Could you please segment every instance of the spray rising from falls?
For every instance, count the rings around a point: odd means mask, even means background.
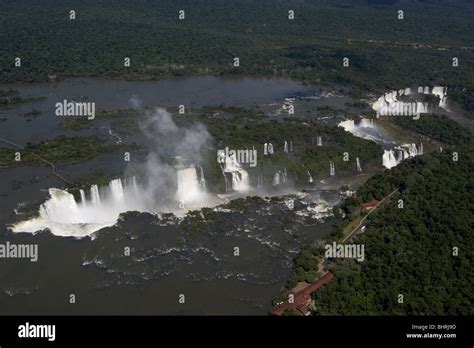
[[[177,189],[175,197],[178,202],[180,208],[183,209],[188,206],[195,204],[199,204],[206,196],[205,187],[205,183],[204,174],[201,166],[200,174],[200,178],[198,178],[197,171],[195,166],[191,166],[187,167],[177,167]]]

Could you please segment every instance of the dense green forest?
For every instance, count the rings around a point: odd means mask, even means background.
[[[336,276],[336,280],[313,294],[318,314],[323,315],[442,314],[472,314],[473,291],[474,223],[473,212],[474,158],[470,132],[445,116],[425,115],[417,121],[401,117],[395,122],[406,129],[423,134],[446,145],[444,152],[427,154],[406,160],[390,170],[385,170],[374,175],[341,205],[341,212],[337,207],[333,210],[338,215],[344,212],[344,219],[336,225],[333,232],[325,239],[325,243],[340,242],[345,227],[365,214],[359,209],[362,203],[375,199],[380,200],[396,189],[400,190],[398,194],[366,219],[366,231],[351,242],[365,245],[366,260],[360,263],[349,259],[333,259],[325,264]],[[317,276],[317,264],[324,255],[324,247],[321,243],[305,246],[295,258],[293,271],[286,288],[291,289],[300,281],[311,282],[313,277]],[[288,290],[274,299],[275,303],[287,298]],[[398,303],[398,294],[404,295],[404,304]],[[455,246],[461,252],[453,256]],[[404,206],[399,209],[400,199]]]
[[[50,140],[46,140],[36,144],[28,144],[25,148],[21,150],[13,148],[0,147],[0,167],[35,165],[43,163],[40,158],[33,155],[36,154],[49,161],[67,163],[77,163],[91,159],[103,153],[121,150],[132,149],[136,149],[136,145],[117,145],[107,143],[103,140],[93,136],[75,136],[73,137],[59,136]],[[16,155],[17,151],[21,154],[20,161],[16,161]]]
[[[174,76],[205,75],[209,74],[231,76],[245,75],[260,76],[286,76],[308,83],[336,83],[349,84],[364,91],[381,92],[387,89],[419,85],[445,85],[455,92],[454,97],[467,109],[472,109],[473,102],[474,50],[472,43],[474,8],[473,2],[455,1],[341,1],[262,0],[210,1],[184,0],[139,1],[71,0],[60,2],[45,0],[40,3],[30,0],[21,0],[3,4],[0,13],[0,64],[2,68],[1,81],[46,81],[49,76],[99,76],[130,79],[157,79]],[[459,57],[459,67],[452,68],[452,57]],[[185,10],[185,20],[178,20],[178,10]],[[294,20],[287,19],[289,9],[296,11]],[[69,19],[69,10],[76,10],[76,20]],[[130,67],[124,67],[124,57],[132,59]],[[350,59],[349,67],[342,66],[344,56]],[[21,57],[21,67],[15,67],[15,57]],[[233,66],[235,56],[240,59],[240,67]],[[404,10],[403,20],[398,19],[398,10]]]
[[[474,298],[473,269],[474,232],[473,177],[474,159],[471,145],[457,148],[458,160],[454,162],[452,153],[423,155],[373,177],[356,193],[364,199],[379,197],[398,187],[401,195],[371,215],[365,232],[354,241],[365,245],[366,260],[360,263],[350,260],[334,260],[330,267],[336,276],[335,280],[314,294],[318,314],[329,315],[339,314],[350,315],[383,314],[452,315],[457,314],[472,315]],[[398,294],[403,294],[404,302],[398,303]],[[399,199],[403,199],[403,210],[398,207]]]
[[[437,140],[447,145],[464,144],[472,143],[472,135],[468,130],[446,116],[443,115],[427,114],[421,116],[419,120],[415,120],[405,117],[392,117],[391,121],[405,129],[427,136],[432,139]]]

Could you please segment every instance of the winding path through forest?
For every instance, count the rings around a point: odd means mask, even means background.
[[[5,143],[18,149],[27,151],[37,158],[41,161],[45,163],[52,168],[53,175],[65,183],[71,186],[76,187],[77,185],[70,180],[66,178],[62,175],[58,173],[56,169],[56,165],[52,162],[31,151],[26,149],[22,146],[2,138],[0,138],[0,141]]]

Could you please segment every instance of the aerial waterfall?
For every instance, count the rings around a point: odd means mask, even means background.
[[[409,88],[391,91],[379,97],[372,105],[373,110],[377,111],[377,117],[386,115],[411,116],[432,112],[431,111],[435,105],[430,105],[426,102],[416,101],[406,101],[400,100],[400,97],[407,96],[413,96],[425,94],[431,94],[439,97],[439,102],[437,106],[446,110],[448,110],[447,103],[447,87],[436,86],[431,88],[426,86],[420,86],[416,92]]]
[[[257,178],[257,186],[258,188],[262,188],[263,186],[263,177],[262,173],[259,173],[258,177]]]
[[[288,142],[286,140],[284,143],[284,152],[287,153],[289,152]]]
[[[177,167],[177,184],[176,199],[179,203],[181,207],[185,207],[188,204],[196,203],[200,201],[205,193],[202,186],[202,182],[198,178],[197,172],[195,166],[190,166],[186,167]]]
[[[220,167],[222,168],[222,173],[224,177],[225,183],[225,191],[228,192],[231,190],[231,185],[229,185],[229,181],[224,170],[224,167]]]
[[[390,150],[384,150],[383,159],[383,166],[389,169],[394,167],[404,160],[408,158],[423,154],[423,146],[422,142],[417,148],[417,145],[413,143],[409,144],[405,144],[396,147]]]
[[[287,181],[287,170],[285,167],[284,171],[281,172],[281,176],[282,176],[283,183],[286,183]]]
[[[219,154],[225,158],[222,162],[224,162],[223,174],[230,173],[232,177],[232,189],[235,191],[242,192],[249,191],[250,189],[249,176],[246,170],[243,169],[237,161],[235,154],[227,157],[226,158],[225,154]],[[227,188],[227,182],[226,185]]]
[[[267,148],[268,154],[272,154],[274,153],[273,146],[271,143],[268,143]]]
[[[86,198],[85,191],[82,189],[80,189],[81,204],[85,204],[86,202]]]
[[[308,177],[308,181],[309,183],[313,183],[313,179],[310,172],[308,171],[307,170]]]
[[[274,175],[273,182],[273,186],[279,186],[280,184],[280,171],[277,171]]]
[[[395,157],[394,151],[392,150],[384,150],[383,159],[383,166],[387,168],[388,169],[390,169],[394,167],[399,163]]]
[[[335,165],[333,161],[330,161],[330,176],[334,176],[335,174]]]
[[[96,184],[90,187],[88,195],[84,189],[79,189],[80,203],[76,202],[74,195],[64,190],[53,188],[48,189],[49,197],[39,208],[38,215],[28,220],[17,223],[10,227],[13,232],[33,232],[48,229],[55,235],[66,236],[84,237],[102,228],[114,225],[121,213],[128,211],[139,211],[144,212],[149,210],[142,198],[142,191],[136,184],[135,180],[125,182],[121,179],[115,179],[110,181],[108,185],[100,188]]]
[[[124,194],[123,187],[121,179],[115,179],[111,181],[110,180],[109,185],[112,195],[112,197],[117,201],[122,201],[124,197]]]
[[[317,136],[317,146],[322,146],[322,137],[321,136]]]
[[[204,171],[202,166],[200,166],[200,179],[199,177],[201,188],[202,190],[206,190],[206,181],[204,175]]]
[[[375,123],[374,119],[362,118],[357,122],[352,119],[345,120],[339,123],[338,126],[344,128],[345,131],[349,132],[355,136],[365,139],[380,143],[385,141],[385,136],[383,132]]]
[[[241,170],[237,172],[232,172],[232,188],[236,191],[242,192],[243,191],[248,191],[249,189],[249,179],[248,174],[245,170]]]
[[[92,185],[90,191],[92,199],[92,204],[96,206],[100,205],[100,197],[99,190],[97,185]]]
[[[356,157],[356,162],[357,170],[358,172],[362,172],[362,169],[359,157]]]

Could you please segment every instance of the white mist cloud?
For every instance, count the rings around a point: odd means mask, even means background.
[[[144,121],[140,123],[140,128],[145,136],[153,143],[154,147],[149,150],[154,153],[162,157],[182,156],[187,162],[196,163],[201,163],[201,151],[204,145],[210,142],[211,136],[202,124],[197,123],[188,128],[182,127],[178,127],[172,118],[171,114],[162,108],[157,108],[152,111],[146,111],[146,117]]]
[[[196,165],[200,165],[202,159],[201,152],[206,145],[210,143],[212,137],[202,124],[194,124],[189,127],[180,127],[174,122],[171,114],[162,108],[157,108],[145,111],[145,118],[140,124],[140,128],[142,132],[149,141],[149,151],[146,163],[143,166],[142,171],[146,180],[147,189],[145,190],[148,201],[161,210],[166,207],[172,210],[176,209],[177,173],[175,166],[180,163],[175,158],[180,158],[187,164]]]

